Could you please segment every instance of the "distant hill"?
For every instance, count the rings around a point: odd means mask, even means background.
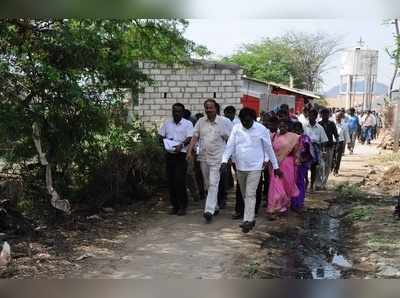
[[[382,83],[377,82],[374,86],[374,95],[383,95],[387,93],[388,87],[388,86]],[[338,85],[333,87],[324,93],[324,96],[329,98],[336,97],[339,93],[340,89],[340,85]],[[357,82],[355,88],[356,86],[356,92],[362,92],[364,89],[364,82]],[[344,88],[342,89],[346,89],[346,85],[342,87]]]

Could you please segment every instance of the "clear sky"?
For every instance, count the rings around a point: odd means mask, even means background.
[[[342,42],[341,47],[345,48],[357,46],[357,41],[362,37],[366,47],[379,50],[378,81],[388,85],[390,81],[393,71],[393,66],[388,56],[385,51],[385,48],[392,47],[394,42],[393,35],[394,30],[393,25],[384,25],[383,19],[265,19],[241,19],[193,19],[189,20],[190,24],[185,34],[186,37],[198,43],[206,46],[213,52],[215,57],[225,56],[233,53],[244,43],[254,42],[266,37],[274,37],[282,35],[287,31],[316,32],[323,32],[332,35],[337,35],[342,37]],[[340,76],[341,54],[332,56],[329,60],[328,70],[323,76],[325,83],[323,87],[325,91],[338,84]]]

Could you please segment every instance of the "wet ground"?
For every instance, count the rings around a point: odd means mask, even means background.
[[[281,270],[277,274],[282,278],[311,279],[336,279],[354,276],[355,272],[352,269],[352,263],[349,259],[346,245],[346,241],[351,234],[351,225],[342,219],[329,216],[327,210],[315,209],[308,209],[303,215],[304,224],[302,225],[287,228],[282,231],[276,232],[270,232],[271,236],[264,241],[262,247],[267,250],[273,248],[286,250],[283,254],[286,266],[282,266]],[[264,272],[269,272],[269,268],[264,268]]]

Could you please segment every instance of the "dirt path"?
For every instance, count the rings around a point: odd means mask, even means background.
[[[233,209],[231,205],[217,216],[211,224],[205,224],[203,219],[200,204],[193,203],[186,216],[182,217],[168,215],[165,210],[154,219],[147,230],[142,234],[130,237],[127,241],[123,253],[104,259],[98,259],[91,262],[95,266],[81,277],[88,278],[192,278],[205,279],[242,277],[243,273],[241,265],[246,262],[246,253],[259,249],[263,232],[263,226],[266,220],[260,217],[256,232],[244,236],[238,226],[239,221],[235,221],[230,218]],[[232,196],[228,201],[233,202]]]
[[[297,265],[287,264],[282,255],[286,253],[283,245],[272,248],[265,245],[272,239],[280,236],[285,237],[285,233],[290,229],[296,231],[307,229],[304,218],[296,214],[292,214],[287,218],[272,222],[267,221],[262,214],[257,219],[256,229],[248,234],[243,234],[238,226],[239,222],[231,219],[231,215],[233,211],[234,197],[231,193],[228,200],[228,207],[217,216],[211,224],[205,224],[202,215],[201,203],[192,203],[187,216],[180,217],[167,215],[167,205],[147,216],[151,219],[146,230],[142,233],[129,235],[123,249],[106,256],[88,259],[82,270],[73,277],[90,278],[190,278],[205,279],[254,277],[256,273],[266,267],[271,271],[265,276],[272,277],[281,277],[280,270],[275,271],[270,268],[288,267]],[[331,180],[331,185],[345,182],[358,183],[364,180],[368,158],[377,154],[376,147],[358,146],[354,155],[345,155],[341,175]],[[326,209],[329,201],[332,197],[332,193],[328,191],[312,194],[307,200],[307,206],[308,210],[321,209]],[[280,239],[279,244],[284,240]]]

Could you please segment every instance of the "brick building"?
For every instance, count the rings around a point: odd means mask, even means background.
[[[169,117],[171,117],[171,107],[173,103],[180,102],[194,114],[200,112],[204,112],[203,103],[207,98],[215,98],[217,102],[221,104],[221,111],[225,106],[232,105],[239,109],[241,106],[242,71],[239,65],[231,64],[224,64],[201,60],[192,60],[189,65],[176,65],[170,66],[148,61],[139,62],[139,67],[142,72],[148,75],[153,80],[153,84],[143,86],[145,91],[137,95],[133,95],[130,108],[130,115],[137,114],[139,118],[147,127],[156,125],[158,127]]]

